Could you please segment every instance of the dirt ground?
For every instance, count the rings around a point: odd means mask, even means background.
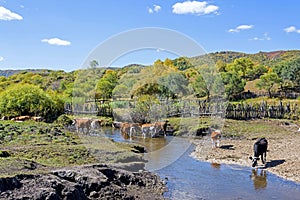
[[[271,127],[273,131],[263,133],[263,136],[268,139],[269,146],[268,144],[267,161],[266,170],[286,179],[300,183],[300,133],[297,126],[289,124],[286,126],[282,126],[282,123],[275,122]],[[254,135],[246,134],[236,138],[230,137],[226,137],[226,132],[224,137],[223,137],[219,148],[212,148],[209,136],[202,139],[195,140],[196,148],[192,155],[195,158],[203,161],[207,161],[212,163],[227,164],[234,164],[246,166],[251,166],[251,161],[248,156],[253,156],[253,145],[256,140],[258,135],[262,135],[261,133]],[[262,165],[261,161],[257,161],[259,165]],[[286,131],[286,134],[281,133]],[[269,124],[265,125],[269,127]]]

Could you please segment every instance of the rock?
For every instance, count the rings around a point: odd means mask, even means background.
[[[64,199],[68,200],[97,199],[163,199],[162,193],[166,190],[164,182],[156,175],[147,171],[131,172],[112,166],[102,165],[92,165],[73,167],[57,170],[47,174],[33,175],[18,175],[14,177],[4,178],[0,178],[0,199],[5,199],[9,200],[16,199],[42,199],[53,200]]]

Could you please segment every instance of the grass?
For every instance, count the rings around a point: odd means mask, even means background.
[[[289,123],[291,122],[287,120],[250,120],[246,121],[242,120],[234,120],[226,119],[225,124],[223,130],[223,135],[226,137],[237,138],[241,137],[245,137],[249,139],[255,139],[261,137],[270,137],[285,136],[283,135],[288,134],[293,133],[287,129],[289,128],[289,127],[282,124]]]
[[[210,127],[214,127],[217,128],[219,124],[223,123],[215,118],[205,117],[191,117],[181,118],[175,117],[173,118],[169,118],[169,123],[174,129],[175,130],[174,135],[186,135],[184,134],[192,135],[196,135],[196,132],[199,131],[204,131]]]
[[[121,144],[114,142],[107,138],[101,137],[84,136],[67,130],[56,124],[39,123],[28,121],[22,123],[7,121],[0,121],[0,175],[14,175],[23,172],[28,172],[28,167],[29,169],[33,162],[38,168],[34,170],[29,170],[32,173],[40,172],[59,167],[103,162],[108,163],[112,163],[124,160],[137,160],[141,159],[141,155],[131,152],[135,150],[134,144]]]

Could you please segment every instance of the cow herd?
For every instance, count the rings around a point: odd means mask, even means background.
[[[26,115],[22,116],[10,117],[4,116],[0,119],[3,120],[9,120],[14,121],[21,122],[25,121],[30,120],[38,122],[40,122],[44,121],[44,118],[39,116],[33,116]]]
[[[141,136],[144,138],[148,137],[153,138],[161,136],[166,136],[167,130],[168,125],[169,127],[168,120],[161,122],[148,123],[144,124],[124,122],[113,122],[112,126],[119,129],[124,138],[129,139],[136,136]],[[88,133],[92,130],[101,129],[101,120],[97,119],[85,118],[77,118],[79,119],[74,119],[72,125],[75,126],[76,132]],[[266,156],[267,152],[268,142],[265,138],[259,138],[254,144],[253,149],[254,153],[254,157],[249,157],[252,161],[252,167],[256,166],[259,159],[261,158],[262,163],[265,165],[266,163]],[[29,116],[18,116],[13,118],[3,117],[2,116],[1,120],[9,120],[21,122],[28,120],[32,120],[38,122],[44,121],[43,117],[33,116]],[[221,130],[217,129],[212,129],[210,136],[211,136],[212,148],[220,147],[220,142],[222,135]]]
[[[141,124],[136,123],[118,122],[113,122],[113,127],[116,128],[120,128],[120,130],[123,136],[126,138],[126,137],[131,138],[134,136],[138,135],[142,135],[144,138],[148,137],[155,138],[153,137],[158,137],[161,135],[166,136],[168,121],[163,121],[165,122],[160,122]]]
[[[124,138],[130,138],[130,139],[135,136],[141,136],[145,138],[148,137],[152,138],[162,136],[160,135],[166,136],[168,121],[163,121],[165,122],[158,122],[143,124],[136,123],[122,122],[113,122],[112,125],[115,128],[120,129],[120,131]],[[82,118],[78,119],[74,119],[72,125],[74,125],[77,132],[87,133],[91,130],[99,129],[101,126],[101,120],[97,119],[85,118]]]

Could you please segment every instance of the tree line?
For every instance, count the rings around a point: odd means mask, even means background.
[[[222,60],[215,61],[207,58],[203,62],[193,58],[180,57],[175,59],[156,60],[151,66],[132,65],[121,68],[111,68],[107,69],[99,67],[98,61],[92,60],[88,69],[83,69],[70,72],[45,70],[34,72],[22,72],[8,77],[0,76],[0,116],[6,116],[27,115],[42,116],[50,119],[55,117],[64,112],[64,104],[71,101],[75,105],[82,104],[90,99],[114,100],[112,106],[116,108],[125,107],[118,99],[134,99],[137,103],[139,112],[141,113],[150,108],[151,105],[159,105],[161,99],[169,99],[196,98],[210,100],[221,96],[230,100],[239,101],[240,93],[244,92],[246,83],[250,81],[255,81],[257,90],[265,90],[270,98],[277,92],[300,92],[300,56],[291,59],[283,60],[275,65],[271,66],[266,65],[265,62],[257,62],[248,57],[241,57],[233,59],[232,62],[225,62]]]

